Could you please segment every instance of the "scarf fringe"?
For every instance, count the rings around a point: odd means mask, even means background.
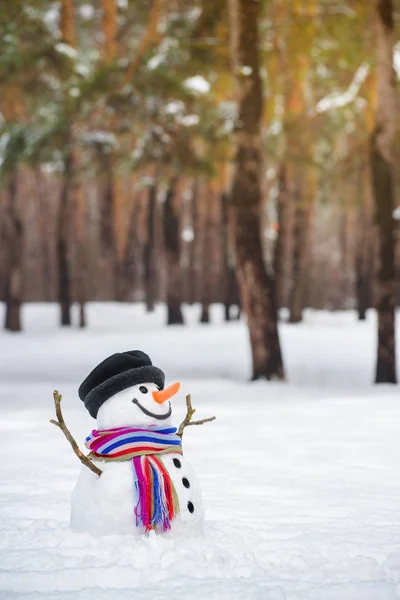
[[[143,525],[145,531],[156,530],[167,531],[171,529],[171,522],[179,512],[179,502],[176,490],[165,468],[159,460],[154,456],[149,457],[143,456],[133,458],[133,463],[137,478],[135,485],[138,497],[138,501],[135,508],[136,526]]]

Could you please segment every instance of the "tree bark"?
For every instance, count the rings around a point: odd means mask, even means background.
[[[229,258],[230,253],[229,242],[229,226],[228,207],[229,199],[226,193],[223,192],[220,197],[222,218],[222,244],[223,290],[224,316],[225,321],[230,321],[231,317],[230,310],[231,302],[229,286],[230,280],[230,272],[231,268]]]
[[[4,272],[4,296],[6,307],[4,327],[10,331],[21,331],[21,311],[23,287],[23,259],[25,236],[24,225],[18,200],[18,189],[22,174],[18,164],[20,158],[17,158],[13,166],[8,173],[5,193],[4,236],[5,259]],[[17,83],[11,83],[2,89],[1,113],[6,125],[26,121],[26,111],[21,89]]]
[[[295,215],[294,219],[293,242],[292,269],[292,278],[290,295],[289,300],[289,308],[290,312],[289,319],[289,323],[298,323],[302,321],[303,315],[305,287],[304,268],[307,222],[307,211],[300,191],[297,187],[294,192]]]
[[[9,180],[7,192],[7,202],[6,225],[5,229],[6,235],[6,245],[8,252],[5,277],[5,301],[6,305],[5,322],[5,329],[15,332],[21,331],[21,313],[22,297],[23,275],[23,250],[24,228],[22,220],[19,214],[17,203],[17,185],[18,179],[17,172],[15,171],[9,175]]]
[[[52,280],[53,281],[50,257],[49,238],[50,240],[50,219],[47,184],[39,165],[35,170],[35,179],[37,194],[37,201],[38,207],[37,218],[39,222],[40,246],[40,254],[42,266],[43,288],[45,302],[51,302],[53,298]]]
[[[205,188],[202,198],[201,208],[202,216],[201,220],[202,236],[202,246],[201,259],[202,263],[201,270],[202,275],[201,282],[201,307],[202,307],[200,319],[200,323],[210,323],[210,316],[209,311],[212,298],[212,291],[213,280],[212,273],[213,249],[212,245],[213,241],[212,228],[213,228],[212,209],[211,204],[212,198],[210,198],[211,193],[210,184],[208,183]]]
[[[122,245],[118,243],[117,235],[120,224],[120,215],[118,211],[121,207],[117,202],[121,199],[120,192],[120,182],[116,173],[114,156],[114,152],[99,145],[98,149],[98,157],[102,172],[100,178],[101,182],[99,191],[100,205],[100,243],[102,276],[105,280],[107,289],[111,292],[108,299],[118,301],[123,295],[123,283],[121,279],[121,265],[123,254]],[[102,9],[103,57],[104,64],[108,65],[114,60],[117,54],[118,10],[117,0],[101,0]],[[115,116],[109,116],[109,127],[115,127]]]
[[[239,102],[239,117],[236,132],[237,150],[235,160],[235,168],[231,196],[233,225],[232,229],[236,256],[236,270],[243,307],[246,314],[252,351],[252,378],[284,379],[284,371],[278,334],[273,282],[264,265],[260,223],[262,158],[261,149],[261,136],[263,101],[262,82],[260,74],[258,23],[260,19],[260,3],[246,0],[229,0],[229,10],[231,34],[231,54],[234,71],[240,93]]]
[[[278,178],[278,184],[279,188],[278,192],[277,205],[278,229],[274,250],[273,263],[276,297],[276,305],[278,310],[285,305],[285,288],[286,272],[288,257],[289,218],[289,197],[287,178],[286,167],[283,163],[279,169]]]
[[[79,327],[83,329],[86,325],[86,304],[88,296],[88,277],[89,275],[87,265],[87,216],[86,197],[85,190],[80,179],[77,167],[79,163],[79,155],[76,149],[73,156],[74,160],[73,187],[74,228],[75,256],[74,266],[75,274],[75,298],[79,305]]]
[[[363,167],[361,171],[358,186],[361,194],[359,214],[357,221],[357,226],[358,230],[355,261],[355,291],[358,315],[358,320],[366,320],[366,316],[367,310],[373,306],[373,287],[374,265],[374,235],[371,211],[371,189],[369,164],[367,168]]]
[[[137,268],[138,258],[140,254],[140,243],[138,237],[138,224],[140,217],[140,204],[137,191],[133,197],[128,220],[127,234],[120,265],[120,280],[119,299],[123,301],[133,301],[133,293],[139,278]]]
[[[342,207],[341,211],[339,227],[340,259],[340,270],[341,280],[339,285],[340,295],[340,309],[342,310],[346,309],[349,298],[351,294],[351,291],[349,283],[350,259],[350,237],[351,233],[349,209],[348,203]],[[344,189],[346,192],[346,185]]]
[[[157,203],[157,186],[154,182],[149,188],[148,193],[147,220],[147,237],[144,248],[144,273],[146,297],[146,306],[147,312],[153,312],[155,308],[158,284],[157,253],[156,239],[157,219],[158,210]]]
[[[304,178],[297,166],[293,168],[294,174],[292,181],[291,199],[294,206],[293,242],[292,255],[292,278],[289,299],[289,309],[290,313],[289,318],[289,323],[298,323],[302,321],[303,317],[303,311],[306,301],[307,289],[309,280],[310,244],[311,227],[315,195],[314,180],[314,174],[310,171],[313,167],[307,167],[304,171]]]
[[[60,306],[60,321],[62,326],[71,326],[71,320],[72,288],[69,239],[71,223],[71,190],[73,185],[74,169],[74,165],[72,143],[72,124],[69,122],[64,137],[64,145],[66,153],[64,160],[64,167],[57,225],[57,254],[58,276],[58,298]],[[61,21],[60,25],[62,37],[64,41],[73,47],[76,47],[76,39],[74,13],[74,4],[73,0],[62,0],[61,5]]]
[[[377,95],[376,126],[370,138],[370,160],[373,191],[375,202],[379,244],[379,266],[377,276],[377,284],[378,340],[375,383],[396,383],[395,312],[396,305],[394,220],[393,215],[395,193],[393,171],[393,141],[396,129],[397,112],[395,107],[397,102],[393,64],[394,32],[393,5],[391,0],[376,0],[376,49]]]
[[[71,309],[73,298],[79,305],[79,326],[84,328],[86,324],[85,307],[88,295],[87,238],[87,227],[86,200],[85,191],[80,180],[78,171],[79,153],[70,147],[65,159],[57,226],[57,253],[58,275],[58,299],[60,306],[60,320],[62,326],[70,326],[72,322],[71,315]]]
[[[74,18],[74,0],[62,0],[61,5],[61,22],[60,26],[62,37],[65,42],[73,47],[77,46],[76,45],[75,25]]]
[[[163,209],[163,226],[167,273],[167,325],[184,324],[181,306],[182,298],[182,276],[180,260],[181,256],[181,250],[179,208],[178,178],[175,177],[171,182],[165,198]]]
[[[104,44],[104,54],[105,62],[109,63],[115,58],[117,46],[117,5],[115,0],[102,0],[103,12],[103,22]]]
[[[58,298],[60,306],[60,319],[62,327],[72,325],[71,310],[73,298],[79,305],[79,326],[84,328],[86,324],[85,307],[88,295],[87,238],[87,227],[86,200],[85,191],[80,180],[78,171],[79,153],[70,147],[65,159],[57,226],[57,253],[58,275]],[[72,139],[69,132],[68,139]]]
[[[373,305],[372,298],[372,287],[373,265],[373,255],[370,245],[365,244],[360,250],[356,258],[356,296],[357,302],[358,320],[366,320],[366,314],[368,309]]]
[[[160,39],[160,32],[158,26],[164,3],[164,0],[154,0],[149,15],[146,30],[138,46],[135,56],[128,66],[124,79],[124,84],[131,84],[133,78],[141,64],[146,51]]]
[[[218,275],[220,260],[219,244],[220,242],[218,232],[220,217],[220,209],[218,183],[216,180],[207,182],[201,208],[202,216],[202,228],[203,232],[202,241],[202,284],[201,297],[202,311],[200,321],[202,323],[210,323],[210,307],[212,302],[216,300],[217,296]]]
[[[200,214],[199,205],[201,200],[200,196],[202,186],[199,179],[193,180],[190,210],[191,208],[191,219],[192,240],[189,247],[188,273],[187,282],[188,288],[187,293],[188,303],[193,304],[199,300],[199,294],[198,292],[201,281],[200,256],[200,243],[201,239],[200,228]]]
[[[58,275],[58,299],[60,307],[60,321],[62,326],[71,326],[71,305],[72,301],[71,294],[71,275],[69,249],[70,216],[70,191],[73,175],[73,163],[71,150],[69,150],[64,162],[64,168],[57,226],[57,253]]]
[[[231,307],[237,305],[237,310],[236,317],[240,318],[240,299],[234,264],[233,253],[231,246],[229,227],[229,198],[224,191],[220,196],[222,220],[221,226],[222,230],[222,263],[223,275],[222,279],[223,291],[224,315],[225,321],[230,321],[232,317],[231,311]]]
[[[98,189],[100,205],[100,261],[102,277],[110,294],[109,300],[117,300],[119,287],[119,260],[117,246],[115,227],[115,206],[114,171],[112,154],[105,153],[102,148],[99,148],[99,162],[101,166],[101,172],[98,178]]]

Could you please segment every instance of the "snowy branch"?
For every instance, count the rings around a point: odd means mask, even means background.
[[[66,425],[63,417],[61,407],[61,402],[62,396],[56,389],[53,393],[54,402],[55,406],[56,414],[58,421],[51,419],[50,422],[60,428],[71,445],[74,452],[82,463],[86,466],[92,471],[99,476],[103,473],[87,456],[83,454],[75,440]]]
[[[178,430],[177,435],[182,438],[185,427],[195,425],[201,425],[207,422],[211,422],[217,418],[215,416],[203,419],[196,421],[191,420],[193,415],[197,410],[192,408],[190,393],[186,397],[186,401],[187,411],[186,415],[184,419],[180,425]]]

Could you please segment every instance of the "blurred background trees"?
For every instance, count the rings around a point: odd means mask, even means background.
[[[0,184],[0,297],[7,305],[5,328],[17,332],[22,326],[20,311],[23,302],[56,301],[60,304],[60,325],[71,326],[71,304],[79,304],[79,326],[85,326],[85,304],[89,301],[143,301],[151,312],[158,301],[168,303],[168,324],[183,324],[182,303],[202,304],[201,321],[208,323],[210,303],[224,303],[227,320],[245,312],[253,350],[253,377],[284,378],[277,326],[278,316],[298,324],[306,307],[333,310],[356,308],[361,320],[372,306],[379,310],[379,342],[376,381],[395,381],[394,312],[400,298],[396,216],[399,154],[397,70],[400,66],[397,23],[400,7],[398,0],[291,0],[230,0],[218,2],[211,0],[17,0],[2,3],[0,14]]]

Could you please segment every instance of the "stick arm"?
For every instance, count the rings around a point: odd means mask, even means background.
[[[66,438],[70,444],[74,452],[81,462],[93,472],[99,476],[102,474],[102,471],[91,461],[89,457],[82,452],[66,425],[62,414],[61,405],[62,396],[56,389],[53,393],[55,408],[57,420],[50,419],[50,423],[51,423],[60,428]]]
[[[191,400],[191,396],[189,393],[186,397],[187,412],[185,417],[178,429],[177,435],[182,438],[185,427],[196,425],[201,425],[205,423],[210,422],[216,419],[215,416],[203,419],[196,421],[191,420],[193,415],[197,410],[192,407]]]

